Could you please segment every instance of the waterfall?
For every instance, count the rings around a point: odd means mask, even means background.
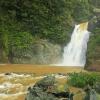
[[[84,66],[86,62],[86,55],[87,47],[87,43],[89,39],[89,35],[90,31],[89,33],[87,29],[88,27],[88,22],[84,23],[78,25],[75,25],[74,31],[73,31],[70,42],[64,47],[63,60],[62,65],[67,66]]]

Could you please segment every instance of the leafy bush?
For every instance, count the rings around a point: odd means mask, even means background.
[[[28,30],[34,37],[35,35],[41,38],[45,39],[45,38],[55,43],[57,43],[62,44],[66,42],[66,38],[68,38],[69,31],[73,25],[74,21],[76,21],[80,22],[88,19],[91,14],[90,14],[91,12],[90,7],[91,9],[90,3],[86,0],[82,1],[84,0],[59,0],[59,3],[58,0],[41,0],[43,1],[37,0],[20,0],[16,1],[16,0],[11,1],[7,0],[8,1],[0,0],[0,12],[1,10],[0,17],[0,21],[2,25],[4,22],[4,26],[6,26],[9,21],[10,23],[10,20],[14,20],[15,24],[14,25],[14,22],[12,27],[14,27],[17,21],[22,26],[24,26],[23,29],[21,28],[20,31],[24,29],[24,30]],[[17,28],[21,27],[19,25],[18,24]],[[13,31],[11,31],[13,34],[14,29]],[[6,20],[6,24],[5,22]]]
[[[32,41],[33,39],[31,34],[27,32],[17,32],[19,33],[10,34],[9,37],[9,46],[12,47],[22,48],[26,48],[32,44]],[[26,39],[26,37],[27,37],[27,38]]]
[[[100,74],[92,73],[85,73],[82,72],[78,73],[73,73],[69,74],[68,83],[69,84],[76,87],[82,88],[88,85],[93,86],[99,81],[100,81]]]

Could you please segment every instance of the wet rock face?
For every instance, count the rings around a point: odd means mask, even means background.
[[[88,29],[90,33],[92,31],[96,28],[97,24],[97,23],[92,21],[89,22],[89,26]]]
[[[95,16],[91,19],[90,19],[88,27],[88,29],[91,33],[96,27],[100,26],[100,18],[97,17],[99,16]]]
[[[95,86],[96,91],[100,94],[100,82],[98,82]]]
[[[5,52],[0,48],[0,64],[7,63],[9,63],[8,58]]]
[[[88,44],[87,55],[87,59],[86,68],[87,70],[96,71],[100,71],[100,66],[99,68],[100,64],[100,59],[99,54],[100,56],[100,50],[99,46],[100,42],[99,44],[100,38],[100,34],[99,36],[100,30],[99,26],[100,28],[100,11],[99,7],[97,8],[94,7],[94,11],[92,12],[94,12],[93,16],[95,17],[90,18],[89,21],[89,25],[88,29],[91,33],[90,34],[90,38]]]
[[[12,56],[10,57],[11,61],[11,63],[21,63],[25,64],[29,63],[34,64],[51,64],[56,63],[60,61],[62,53],[61,55],[61,53],[62,51],[60,46],[59,45],[55,45],[46,41],[47,40],[40,40],[42,41],[38,41],[32,45],[27,49],[21,49],[13,48],[12,51]]]

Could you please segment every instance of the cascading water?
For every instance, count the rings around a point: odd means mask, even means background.
[[[63,61],[62,65],[67,66],[84,66],[86,62],[86,55],[87,47],[87,43],[89,39],[89,32],[87,30],[88,26],[88,22],[84,23],[78,25],[75,25],[75,28],[72,34],[71,39],[67,46],[65,46],[63,56]]]

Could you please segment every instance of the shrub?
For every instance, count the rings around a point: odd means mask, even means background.
[[[87,85],[94,86],[100,79],[100,74],[93,73],[89,73],[82,72],[78,73],[73,73],[69,74],[68,83],[69,84],[76,87],[82,88],[86,86]]]

